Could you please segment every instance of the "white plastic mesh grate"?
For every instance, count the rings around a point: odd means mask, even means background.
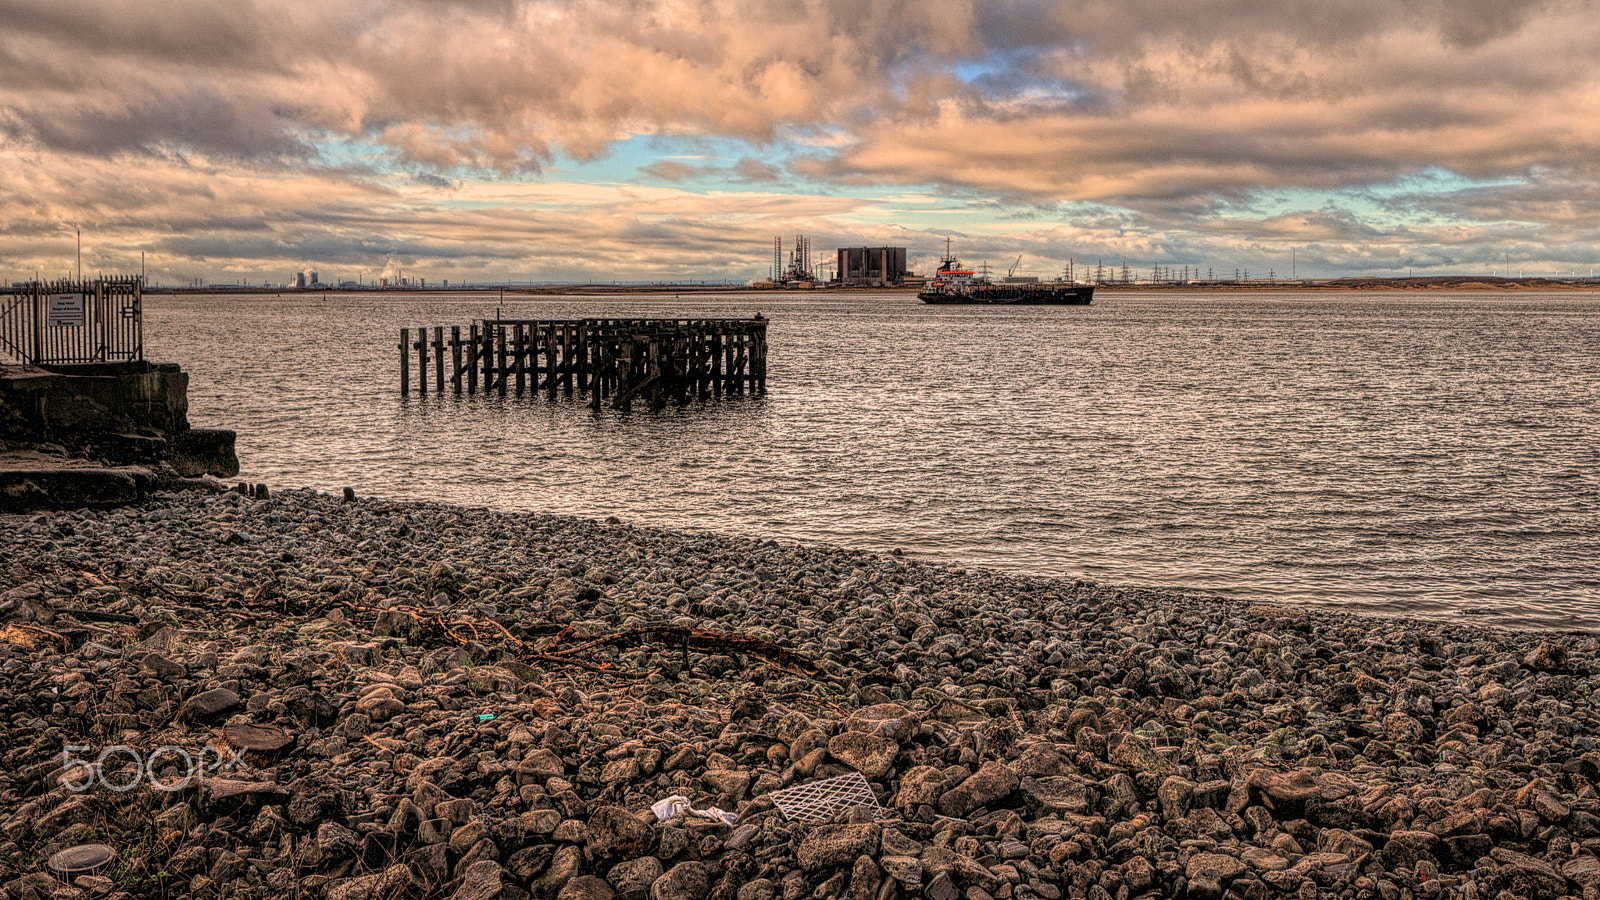
[[[800,785],[773,792],[769,796],[787,820],[810,824],[827,822],[841,812],[857,807],[870,807],[874,819],[878,818],[881,808],[870,786],[862,774],[855,772],[832,778]]]

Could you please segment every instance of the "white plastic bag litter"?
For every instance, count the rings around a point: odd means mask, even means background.
[[[738,814],[712,807],[702,810],[692,808],[690,800],[683,795],[672,795],[652,805],[651,810],[660,821],[679,814],[686,814],[721,822],[729,826],[734,825]]]

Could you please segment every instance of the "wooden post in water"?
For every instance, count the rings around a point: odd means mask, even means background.
[[[503,325],[498,325],[493,329],[497,332],[498,356],[498,386],[500,395],[505,396],[507,392],[509,370],[507,366],[507,328]]]
[[[475,323],[469,327],[469,342],[467,348],[467,363],[468,395],[476,394],[478,382],[478,358],[479,326]]]
[[[556,384],[558,377],[558,358],[557,329],[554,323],[549,323],[542,329],[545,343],[546,357],[545,385],[550,400],[554,400],[556,395]]]
[[[567,369],[564,385],[567,396],[571,396],[581,388],[581,371],[583,363],[584,344],[582,330],[582,323],[571,323],[566,327],[569,333]]]
[[[513,357],[516,376],[516,393],[519,397],[525,392],[526,382],[526,365],[525,356],[526,344],[523,324],[518,324],[513,327]]]
[[[722,353],[723,333],[720,327],[712,333],[709,351],[710,379],[712,394],[715,398],[720,398],[723,390],[722,381]]]
[[[539,389],[540,366],[539,355],[539,339],[540,331],[537,324],[518,325],[519,340],[524,352],[519,358],[523,360],[522,365],[528,379],[528,385],[533,393],[537,393]],[[519,384],[518,394],[523,393],[523,386]]]
[[[685,354],[684,388],[681,399],[703,399],[702,391],[705,386],[703,366],[703,335],[690,332],[683,339]]]
[[[437,392],[442,394],[445,389],[444,368],[445,358],[444,349],[443,326],[435,326],[433,347],[435,360],[435,379]]]
[[[702,334],[698,339],[697,375],[698,385],[697,395],[700,400],[708,400],[711,394],[712,366],[714,341],[714,334]]]
[[[409,328],[401,328],[400,333],[400,381],[401,395],[404,397],[409,395],[410,388],[409,381]]]
[[[493,375],[495,354],[495,340],[494,336],[497,326],[486,323],[483,328],[482,338],[484,342],[480,354],[480,361],[483,368],[483,389],[486,394],[495,388]]]
[[[575,371],[577,367],[578,328],[571,323],[562,324],[564,361],[563,384],[564,396],[569,398],[573,395],[575,387]]]
[[[767,324],[763,320],[758,326],[753,336],[755,354],[753,387],[758,392],[765,393],[767,350],[766,335]]]
[[[427,329],[423,327],[418,329],[418,339],[416,343],[418,358],[419,393],[425,397],[427,393],[427,374],[428,370],[427,359],[427,340],[426,333]]]
[[[595,351],[591,324],[586,321],[580,326],[579,349],[579,374],[578,389],[590,391],[591,395],[596,391],[594,365],[595,361],[594,357]]]
[[[596,414],[601,410],[602,392],[601,348],[599,340],[589,334],[589,326],[586,322],[584,329],[586,335],[587,351],[588,386],[590,393],[590,404]]]
[[[652,408],[657,409],[663,406],[665,402],[664,381],[665,374],[661,340],[653,337],[650,342],[649,349],[647,377],[650,381],[651,387],[650,402]]]
[[[463,390],[462,353],[462,346],[459,326],[451,326],[451,335],[450,344],[452,352],[452,383],[454,393],[459,396]]]
[[[631,411],[633,389],[635,357],[636,341],[629,339],[626,343],[626,356],[619,367],[616,391],[616,402],[612,405],[617,406],[624,412]]]

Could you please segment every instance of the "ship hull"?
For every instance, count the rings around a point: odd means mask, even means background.
[[[961,292],[949,291],[921,291],[918,296],[925,304],[942,305],[1091,305],[1094,288],[1091,284],[1067,286],[1039,286],[1035,287],[991,286],[975,287]]]

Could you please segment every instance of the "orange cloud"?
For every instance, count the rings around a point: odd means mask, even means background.
[[[998,249],[1032,240],[993,216],[1052,215],[1065,204],[1096,204],[1114,211],[1125,239],[1094,228],[1079,236],[1097,245],[1171,253],[1212,207],[1281,190],[1360,190],[1435,169],[1486,181],[1534,181],[1553,172],[1587,196],[1600,154],[1600,23],[1586,4],[1516,0],[1283,0],[1227,0],[1176,6],[1165,0],[897,0],[893,2],[758,0],[392,0],[256,0],[252,3],[12,0],[0,9],[0,199],[9,216],[0,238],[0,261],[21,268],[49,257],[68,219],[124,228],[121,246],[159,246],[162,228],[188,241],[173,252],[197,264],[230,249],[276,267],[314,250],[354,257],[375,248],[464,260],[471,231],[485,247],[501,242],[496,226],[568,246],[546,226],[557,221],[602,248],[617,235],[649,245],[669,222],[690,240],[755,240],[758,229],[863,227],[893,213],[870,212],[869,188],[936,186],[985,221]],[[549,200],[538,223],[525,221],[515,199],[490,217],[458,206],[461,187],[534,182],[568,162],[601,160],[622,140],[641,135],[744,143],[750,155],[731,166],[645,165],[658,178],[722,179],[731,190],[716,201],[677,198],[681,213],[660,212],[661,198],[617,197],[611,206]],[[1437,204],[1458,217],[1491,208],[1516,211],[1537,228],[1572,219],[1541,196],[1523,201],[1505,187],[1491,201]],[[863,195],[837,204],[791,194],[734,194],[733,189],[809,178],[817,192]],[[617,248],[616,259],[657,267],[654,257]],[[193,238],[190,227],[239,240]],[[733,208],[759,224],[734,225]]]

